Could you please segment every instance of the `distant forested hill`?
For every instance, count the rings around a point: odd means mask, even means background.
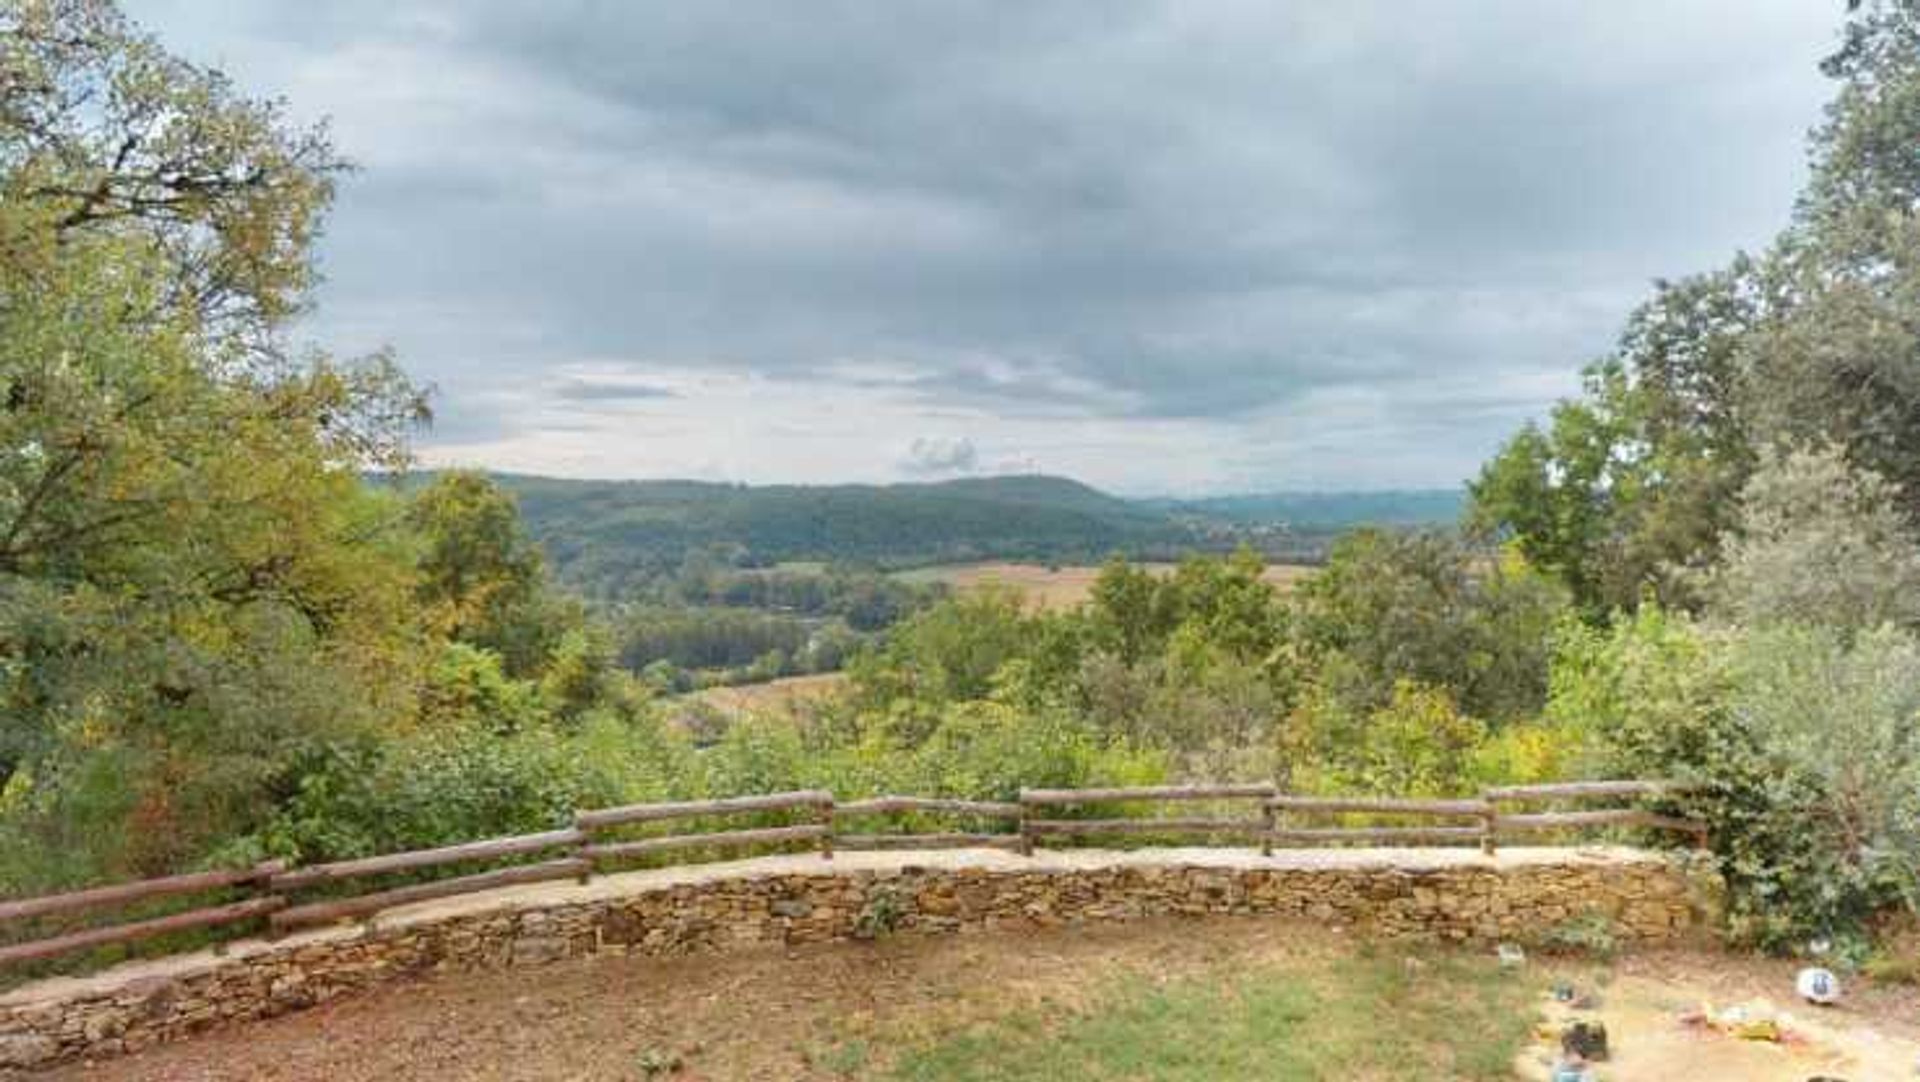
[[[1463,488],[1382,491],[1273,493],[1224,496],[1191,500],[1148,500],[1152,506],[1246,524],[1283,524],[1301,531],[1337,530],[1363,524],[1408,526],[1453,524],[1459,521],[1467,498]]]
[[[1074,563],[1097,561],[1117,552],[1136,558],[1170,558],[1194,551],[1225,551],[1245,541],[1283,560],[1315,559],[1332,533],[1357,524],[1416,525],[1453,523],[1458,517],[1463,494],[1456,491],[1278,494],[1185,500],[1124,500],[1068,478],[1039,475],[992,477],[888,485],[760,486],[690,481],[587,481],[501,474],[495,478],[518,497],[523,516],[563,580],[592,595],[629,597],[646,582],[679,573],[692,556],[739,568],[813,561],[886,568],[997,559]]]
[[[755,486],[684,481],[578,481],[501,474],[498,480],[518,496],[524,517],[564,579],[598,593],[679,568],[690,554],[707,553],[734,564],[763,565],[794,561],[826,561],[887,567],[1001,558],[1072,561],[1099,559],[1118,550],[1137,555],[1164,555],[1207,543],[1205,532],[1163,510],[1112,497],[1071,479],[1043,476],[1012,476],[897,485]]]

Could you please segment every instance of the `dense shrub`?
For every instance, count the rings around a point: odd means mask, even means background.
[[[1467,796],[1490,786],[1538,782],[1566,777],[1578,759],[1579,734],[1564,726],[1543,722],[1511,723],[1495,728],[1459,710],[1448,690],[1401,680],[1388,703],[1370,711],[1355,711],[1342,696],[1315,687],[1286,723],[1284,768],[1275,775],[1301,790],[1398,796]]]
[[[1612,630],[1567,637],[1555,675],[1554,712],[1589,728],[1590,752],[1605,769],[1641,776],[1670,775],[1702,783],[1705,791],[1688,802],[1712,827],[1714,845],[1730,887],[1734,934],[1765,946],[1784,947],[1810,935],[1855,935],[1888,906],[1917,904],[1916,873],[1920,861],[1920,641],[1889,626],[1851,638],[1841,629],[1783,625],[1737,631],[1707,628],[1648,607]]]
[[[906,791],[991,800],[1013,800],[1021,787],[1071,788],[1099,784],[1150,784],[1164,779],[1164,767],[1156,755],[1132,753],[1126,745],[1105,740],[1092,726],[1062,711],[1050,710],[1035,714],[990,701],[957,705],[947,710],[927,740],[908,754],[899,778]]]
[[[1461,793],[1469,783],[1473,753],[1486,737],[1485,724],[1460,713],[1447,692],[1404,680],[1395,686],[1392,700],[1369,717],[1357,743],[1344,755],[1336,773],[1346,790],[1396,796],[1431,796]]]
[[[992,689],[995,676],[1010,661],[1033,654],[1045,620],[1026,614],[1020,594],[988,590],[950,599],[913,616],[895,628],[882,649],[855,660],[850,669],[859,700],[865,707],[883,709],[903,700],[934,704],[984,698]]]
[[[457,724],[419,732],[401,739],[330,747],[296,769],[296,789],[274,820],[241,846],[309,862],[417,849],[496,836],[553,829],[569,823],[574,810],[683,795],[692,760],[683,742],[653,725],[600,714],[570,733],[546,727],[505,734],[482,724]]]
[[[636,671],[662,660],[690,669],[722,669],[749,665],[773,650],[792,655],[805,650],[812,630],[819,622],[752,609],[645,606],[622,613],[619,658],[621,665]]]

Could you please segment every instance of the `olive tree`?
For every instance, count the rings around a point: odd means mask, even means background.
[[[1861,630],[1889,622],[1908,626],[1920,622],[1920,545],[1900,507],[1897,488],[1876,473],[1851,467],[1837,448],[1768,450],[1742,492],[1739,522],[1706,589],[1710,614],[1744,626],[1787,621]]]

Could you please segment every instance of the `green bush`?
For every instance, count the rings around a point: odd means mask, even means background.
[[[1029,653],[1045,619],[1027,616],[1021,596],[1011,591],[983,590],[947,600],[916,614],[895,627],[882,649],[857,656],[849,667],[859,703],[868,709],[884,709],[901,700],[941,703],[983,698],[992,690],[994,677],[1006,663]]]
[[[1579,757],[1579,734],[1565,726],[1547,722],[1509,723],[1497,729],[1459,711],[1449,691],[1403,679],[1385,705],[1370,711],[1355,711],[1338,691],[1312,688],[1288,723],[1284,782],[1304,791],[1371,794],[1390,797],[1467,795],[1492,786],[1532,783],[1566,777]]]
[[[390,742],[332,745],[293,771],[298,786],[280,811],[257,836],[241,844],[308,863],[438,846],[502,835],[542,831],[567,825],[575,810],[675,795],[673,779],[687,777],[688,752],[673,737],[652,725],[598,714],[573,733],[546,728],[504,734],[473,723],[426,730]]]
[[[1604,961],[1612,959],[1619,951],[1619,933],[1614,921],[1602,913],[1590,910],[1552,925],[1532,940],[1532,945],[1543,953],[1561,955],[1582,956]]]
[[[1390,702],[1369,716],[1359,743],[1344,757],[1343,789],[1394,796],[1435,796],[1461,793],[1468,784],[1473,751],[1486,739],[1485,724],[1459,713],[1447,692],[1402,679],[1395,687]]]
[[[1688,810],[1706,817],[1729,890],[1731,931],[1741,939],[1780,949],[1812,936],[1854,937],[1888,907],[1920,904],[1920,731],[1920,641],[1889,627],[1854,637],[1839,629],[1787,625],[1738,631],[1704,628],[1648,606],[1610,631],[1567,637],[1555,670],[1553,711],[1592,723],[1593,750],[1607,769],[1631,776],[1671,776],[1702,783],[1703,791],[1686,799]]]
[[[787,719],[754,714],[735,721],[716,744],[700,753],[698,764],[705,792],[718,796],[748,795],[786,791],[809,786],[817,777],[809,763],[810,757],[799,729]]]

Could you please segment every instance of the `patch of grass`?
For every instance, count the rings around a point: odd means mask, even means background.
[[[866,1041],[858,1039],[850,1039],[809,1048],[804,1056],[809,1065],[834,1077],[852,1077],[868,1064],[872,1054]]]
[[[1862,968],[1867,976],[1878,982],[1912,985],[1920,985],[1920,953],[1910,954],[1891,953],[1883,950],[1875,953],[1868,958]]]
[[[1512,1063],[1531,1033],[1534,989],[1524,977],[1502,972],[1490,960],[1449,954],[1423,955],[1376,949],[1342,960],[1245,966],[1223,965],[1210,973],[1162,984],[1137,976],[1103,992],[1082,1009],[1025,1009],[903,1051],[894,1061],[890,1077],[906,1082],[1014,1082],[1068,1078],[1184,1082],[1245,1079],[1272,1082],[1351,1079],[1407,1080],[1511,1078]]]
[[[1874,932],[1871,949],[1867,951],[1861,967],[1867,976],[1876,982],[1915,985],[1920,985],[1920,920],[1910,915],[1888,917]]]
[[[643,1078],[652,1079],[678,1072],[684,1064],[680,1055],[669,1050],[654,1048],[649,1048],[642,1051],[637,1058],[636,1064]]]
[[[1580,956],[1605,961],[1613,959],[1620,949],[1615,923],[1605,915],[1598,912],[1585,912],[1555,924],[1533,940],[1531,945],[1545,953],[1566,956]]]

